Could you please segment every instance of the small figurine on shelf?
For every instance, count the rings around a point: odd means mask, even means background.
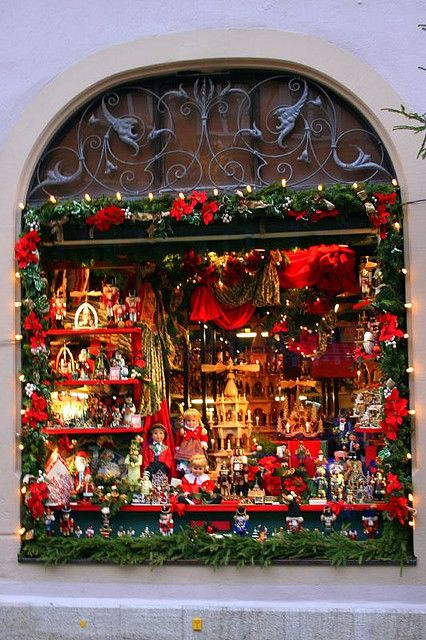
[[[142,436],[138,435],[133,439],[131,440],[129,453],[127,455],[124,462],[127,467],[127,479],[130,489],[135,490],[138,488],[141,476],[142,456],[141,450],[142,440]]]
[[[174,528],[173,514],[172,513],[169,505],[164,505],[161,510],[159,518],[159,528],[161,535],[165,536],[169,536],[173,534]]]
[[[257,540],[262,543],[266,541],[268,538],[268,529],[266,526],[262,525],[258,528],[258,533]]]
[[[88,453],[80,449],[75,455],[74,461],[74,465],[77,473],[76,484],[75,489],[77,493],[81,492],[83,484],[84,478],[88,464]]]
[[[54,535],[55,531],[55,516],[51,509],[50,508],[46,508],[45,523],[45,531],[47,536],[50,537]]]
[[[154,423],[148,431],[150,443],[148,447],[147,461],[148,465],[146,469],[149,473],[151,478],[153,478],[155,474],[161,471],[169,478],[173,467],[173,462],[172,455],[168,446],[165,442],[167,438],[167,431],[163,424],[159,423]]]
[[[218,483],[219,489],[221,496],[225,499],[229,499],[231,494],[230,487],[230,475],[231,473],[228,465],[225,460],[221,465],[218,476]]]
[[[185,411],[183,416],[184,422],[183,426],[177,434],[176,451],[175,457],[178,462],[177,469],[186,472],[188,469],[188,460],[195,454],[204,454],[208,447],[208,440],[207,431],[202,425],[200,412],[196,409],[190,408]]]
[[[306,458],[311,455],[310,454],[309,449],[301,442],[299,442],[299,445],[296,451],[296,455],[298,459],[299,463],[299,466],[305,466]]]
[[[357,540],[358,538],[358,531],[354,529],[349,529],[348,532],[348,536],[350,540]]]
[[[141,495],[145,496],[145,500],[146,499],[152,494],[153,489],[153,485],[150,479],[150,475],[149,471],[145,470],[143,473],[143,476],[139,484],[138,490]]]
[[[315,482],[316,488],[316,498],[326,498],[327,496],[328,484],[326,475],[326,471],[325,466],[319,465],[316,470]]]
[[[102,346],[101,346],[98,354],[95,359],[94,370],[94,378],[98,380],[104,380],[108,378],[109,364],[108,359],[106,356]]]
[[[67,311],[66,308],[66,299],[63,292],[63,288],[59,288],[50,301],[50,314],[51,326],[57,328],[62,328],[65,320]]]
[[[74,536],[78,539],[80,539],[83,533],[83,532],[80,526],[78,525],[76,525],[74,529]]]
[[[117,405],[112,406],[111,421],[111,428],[120,428],[122,425],[122,415],[120,409]]]
[[[107,326],[114,325],[114,307],[118,301],[118,297],[119,293],[118,288],[114,284],[110,283],[104,283],[102,290],[102,303],[105,309],[106,313],[106,320]]]
[[[323,512],[320,518],[322,524],[322,528],[323,534],[327,535],[331,534],[334,530],[334,523],[337,517],[335,513],[334,514],[329,504],[323,507]]]
[[[331,471],[330,476],[330,487],[331,497],[333,501],[338,501],[343,499],[343,495],[345,486],[345,484],[343,472],[336,468]]]
[[[101,508],[102,520],[102,525],[99,530],[100,533],[103,538],[110,538],[112,530],[109,519],[110,515],[110,509],[107,505]]]
[[[89,524],[85,532],[85,537],[88,538],[93,538],[94,536],[94,529],[93,525]]]
[[[377,515],[372,509],[371,512],[367,512],[367,515],[362,515],[362,521],[363,531],[365,536],[370,539],[373,539],[378,536],[379,520]]]
[[[361,449],[361,445],[358,440],[356,434],[352,432],[348,432],[348,440],[343,444],[343,449],[346,453],[348,459],[359,460],[361,459],[362,450]]]
[[[384,481],[382,472],[378,470],[375,475],[374,480],[373,496],[374,500],[379,501],[384,500],[386,495],[385,481]]]
[[[117,302],[112,306],[114,321],[115,325],[120,328],[124,326],[124,321],[126,313],[126,306],[122,302],[121,298],[118,298]]]
[[[83,499],[86,500],[93,497],[95,485],[94,484],[92,474],[88,465],[86,468],[82,486]]]
[[[301,531],[304,520],[305,519],[301,516],[287,516],[286,519],[286,527],[287,533],[292,534],[297,533]]]
[[[208,492],[212,492],[214,488],[214,483],[206,472],[207,466],[207,460],[203,454],[194,454],[189,461],[189,473],[185,474],[182,480],[182,488],[184,493],[188,495],[198,494],[202,490]]]
[[[82,380],[89,380],[90,367],[88,361],[88,353],[87,349],[83,348],[80,352],[78,356],[78,378]]]
[[[232,527],[232,533],[241,537],[245,537],[249,534],[248,527],[248,523],[249,517],[244,506],[239,506],[236,511],[234,517],[234,523]]]
[[[111,364],[113,368],[115,366],[119,368],[119,379],[125,380],[128,379],[129,371],[128,367],[126,364],[124,356],[121,350],[116,350],[112,359]],[[110,373],[110,378],[113,379],[113,378]]]
[[[120,525],[117,531],[117,537],[124,537],[126,536],[126,532],[123,526],[124,525]]]
[[[136,412],[136,407],[131,396],[126,396],[124,402],[122,411],[123,419],[123,426],[126,428],[131,428],[132,422],[132,417]]]
[[[74,521],[71,515],[71,510],[68,506],[64,506],[62,510],[62,515],[60,519],[60,525],[59,523],[60,533],[65,537],[70,537],[74,530]]]
[[[133,324],[138,322],[138,318],[140,310],[140,305],[141,299],[137,296],[135,290],[133,293],[128,295],[125,299],[125,304],[127,319],[129,323]]]

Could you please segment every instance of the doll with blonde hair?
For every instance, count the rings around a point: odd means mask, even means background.
[[[185,474],[182,480],[182,489],[185,494],[195,494],[200,493],[201,490],[212,493],[214,487],[214,483],[206,472],[208,467],[208,464],[204,454],[194,454],[189,461],[189,472]]]
[[[188,463],[192,456],[201,454],[204,458],[204,453],[207,449],[208,445],[208,435],[207,431],[202,425],[200,412],[197,409],[191,408],[185,411],[183,416],[184,422],[182,427],[176,435],[176,450],[175,457],[178,463],[176,468],[181,471],[187,472],[189,468]]]

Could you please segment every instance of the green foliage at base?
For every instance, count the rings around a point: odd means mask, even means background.
[[[134,565],[147,564],[153,566],[160,566],[167,562],[190,561],[217,568],[233,564],[240,566],[268,566],[279,560],[310,559],[324,559],[334,566],[343,566],[350,562],[361,564],[373,561],[380,562],[392,561],[403,565],[411,558],[406,528],[394,522],[385,524],[382,537],[372,540],[354,541],[337,532],[327,536],[316,530],[275,536],[262,543],[251,538],[243,538],[234,535],[222,538],[213,537],[204,531],[187,527],[169,537],[154,535],[142,538],[127,537],[107,539],[96,537],[91,539],[51,538],[42,537],[25,543],[19,556],[20,560],[32,558],[47,564],[63,564],[81,560],[122,565]]]

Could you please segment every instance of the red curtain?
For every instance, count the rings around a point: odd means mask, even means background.
[[[194,290],[191,299],[191,311],[190,320],[195,321],[206,322],[211,321],[221,328],[228,330],[232,330],[240,328],[249,322],[255,311],[255,307],[249,302],[233,308],[227,307],[219,303],[214,296],[211,290],[205,285],[201,285]]]
[[[316,286],[330,295],[346,292],[356,292],[360,288],[355,275],[355,263],[356,255],[354,251],[346,246],[333,244],[313,246],[307,249],[284,252],[289,262],[279,274],[280,287],[284,289],[291,288],[301,288],[305,286]]]

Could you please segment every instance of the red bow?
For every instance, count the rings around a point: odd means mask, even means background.
[[[181,517],[185,514],[187,505],[184,503],[178,502],[177,496],[173,495],[169,497],[169,502],[171,509],[172,513],[176,511],[177,515]]]

